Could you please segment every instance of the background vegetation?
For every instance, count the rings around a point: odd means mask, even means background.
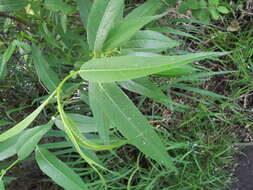
[[[63,189],[133,189],[214,190],[229,189],[233,179],[234,156],[239,147],[246,145],[251,139],[253,100],[253,86],[252,82],[253,68],[252,58],[253,52],[252,18],[253,2],[248,0],[237,1],[199,0],[173,1],[169,0],[157,1],[125,1],[124,16],[128,15],[138,22],[129,22],[119,33],[108,23],[99,31],[99,14],[103,14],[103,5],[89,0],[43,1],[0,0],[0,84],[0,166],[1,172],[0,189]],[[137,56],[132,59],[124,60],[122,67],[132,62],[138,62],[138,56],[146,60],[145,64],[152,59],[161,65],[162,59],[158,60],[158,52],[159,58],[176,55],[186,59],[187,64],[164,69],[164,73],[151,72],[144,74],[137,73],[132,79],[122,73],[96,74],[96,80],[104,80],[117,81],[122,90],[135,104],[120,105],[122,100],[128,103],[113,86],[111,95],[127,114],[136,113],[125,126],[132,122],[143,121],[139,126],[153,126],[145,137],[140,139],[141,131],[129,134],[116,125],[125,125],[123,120],[115,121],[118,115],[103,98],[102,91],[96,87],[88,87],[95,81],[92,74],[89,79],[84,73],[81,77],[74,75],[76,71],[97,69],[92,65],[104,63],[111,56]],[[66,84],[58,92],[61,96],[57,107],[57,100],[53,95],[51,100],[47,100],[66,76],[70,76]],[[124,9],[119,4],[111,7],[112,12],[118,9],[118,14],[106,16],[116,22],[120,17],[120,11]],[[64,126],[80,127],[82,138],[78,138],[78,132],[64,130]],[[29,127],[25,130],[15,131],[10,135],[7,131],[18,126]],[[162,163],[163,147],[169,154],[167,164]],[[43,108],[34,120],[28,115],[38,108]],[[201,54],[194,54],[193,60],[188,60],[189,53],[206,52]],[[89,13],[92,3],[97,3],[98,7]],[[120,39],[125,37],[125,42],[117,43],[111,39]],[[40,106],[46,99],[48,104],[45,108]],[[126,36],[129,29],[133,28],[132,35]],[[228,54],[208,53],[209,52],[229,52]],[[151,74],[150,78],[135,79]],[[109,34],[103,37],[103,32],[108,29]],[[79,150],[75,143],[84,145]],[[106,69],[108,65],[104,64],[99,69]],[[97,31],[99,40],[93,36]],[[146,117],[141,116],[134,106]],[[144,145],[149,142],[153,148]],[[139,146],[143,138],[144,146]],[[103,2],[121,2],[107,0]],[[202,59],[213,55],[211,59]],[[116,77],[111,79],[102,76]],[[145,117],[149,122],[145,124]],[[126,82],[129,78],[134,80]],[[152,141],[153,134],[156,139]]]

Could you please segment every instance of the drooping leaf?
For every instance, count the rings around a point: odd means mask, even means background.
[[[67,190],[74,190],[72,189],[79,190],[87,190],[88,188],[82,180],[73,170],[60,160],[51,153],[45,149],[44,149],[37,147],[36,150],[36,160],[41,170],[47,175],[56,183],[62,187]]]
[[[43,56],[39,48],[38,47],[34,45],[32,48],[32,54],[33,62],[35,66],[37,73],[40,79],[48,90],[50,90],[50,92],[53,92],[57,87],[60,82],[60,81],[57,74],[52,70],[47,62]]]
[[[38,143],[46,132],[48,132],[52,126],[53,122],[52,121],[47,124],[30,129],[26,130],[19,138],[17,143],[16,144],[16,149],[19,160],[22,160],[29,156],[35,148]]]
[[[171,169],[176,170],[174,165],[159,137],[143,115],[139,111],[136,107],[131,101],[121,90],[116,84],[112,83],[91,83],[90,88],[91,94],[96,98],[101,110],[107,115],[110,120],[117,128],[128,140],[128,142],[134,145],[147,156],[166,166]]]
[[[0,144],[0,161],[1,161],[14,155],[15,153],[16,155],[16,150],[15,146],[17,142],[17,140],[19,136],[20,135],[16,135],[1,143]]]
[[[125,18],[126,19],[134,19],[139,17],[148,16],[152,16],[160,6],[161,5],[161,1],[159,0],[149,0],[147,1],[130,12]]]
[[[119,19],[118,16],[122,14],[124,2],[123,0],[95,0],[91,8],[90,13],[88,19],[87,30],[87,34],[89,46],[92,51],[96,52],[100,51],[103,47],[105,41],[110,31],[116,22],[117,19]]]
[[[33,121],[39,114],[50,101],[55,94],[55,92],[53,92],[39,107],[24,119],[20,122],[10,129],[4,132],[0,135],[0,142],[2,142],[8,139],[13,136],[18,134],[30,125]]]
[[[6,12],[15,11],[25,7],[27,5],[27,1],[25,0],[0,0],[0,12]]]
[[[77,0],[78,4],[80,16],[85,28],[87,28],[88,18],[88,14],[89,16],[90,10],[92,5],[91,0],[78,0],[78,2]]]
[[[123,46],[123,48],[131,51],[144,52],[152,52],[156,53],[167,50],[167,49],[175,47],[180,45],[181,44],[174,40],[158,32],[153,31],[149,30],[142,30],[138,32]]]
[[[0,81],[4,79],[7,74],[6,68],[8,66],[6,65],[8,61],[9,61],[15,50],[16,46],[15,41],[13,41],[9,46],[4,53],[0,58],[1,58],[0,61]]]
[[[221,56],[227,53],[223,53],[212,52],[210,53],[196,53],[177,56],[122,56],[109,58],[93,59],[85,63],[81,68],[80,72],[80,76],[85,80],[96,82],[111,82],[128,80],[136,78],[140,78],[149,75],[157,73],[168,70],[175,67],[214,56]]]
[[[162,17],[164,14],[160,15],[143,17],[140,17],[129,19],[124,20],[116,25],[115,26],[110,32],[106,42],[105,41],[104,50],[107,51],[112,50],[119,47],[120,46],[125,43],[130,39],[144,26],[152,21],[153,21]]]

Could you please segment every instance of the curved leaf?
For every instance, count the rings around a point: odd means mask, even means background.
[[[19,133],[29,126],[33,121],[39,114],[50,101],[51,99],[55,94],[55,92],[53,92],[38,108],[23,120],[10,129],[6,131],[0,135],[0,142],[2,142]]]
[[[89,188],[84,184],[84,183],[80,177],[70,168],[51,153],[45,149],[44,149],[37,147],[36,150],[36,160],[41,170],[47,175],[55,182],[62,187],[67,190],[85,190]]]
[[[32,54],[33,62],[35,66],[37,73],[40,79],[46,87],[46,88],[50,90],[51,92],[55,90],[60,82],[59,78],[58,78],[56,73],[52,70],[47,62],[43,56],[40,50],[37,46],[34,45],[32,48]]]
[[[196,53],[177,56],[123,56],[108,58],[94,59],[87,62],[82,66],[80,72],[80,76],[85,80],[96,82],[111,82],[128,80],[136,78],[139,78],[164,71],[189,63],[210,57],[215,56],[221,56],[227,53],[221,53],[213,52],[211,53]]]

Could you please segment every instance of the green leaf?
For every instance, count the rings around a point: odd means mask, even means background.
[[[33,62],[35,66],[37,73],[40,79],[46,87],[51,92],[52,92],[57,88],[60,81],[56,73],[52,70],[47,62],[43,56],[40,50],[37,46],[34,45],[32,48],[32,54]]]
[[[96,123],[95,119],[94,118],[78,114],[68,113],[66,115],[74,122],[79,129],[80,129],[81,133],[86,133],[97,132]],[[64,126],[62,121],[60,117],[57,117],[55,121],[56,126],[62,130],[64,130]]]
[[[5,190],[4,184],[2,178],[0,178],[0,190]]]
[[[100,52],[103,47],[105,41],[110,31],[116,22],[118,18],[122,13],[124,4],[124,0],[95,0],[92,6],[88,19],[87,29],[87,33],[88,41],[90,49],[94,51],[95,52]]]
[[[160,32],[166,33],[173,34],[186,37],[192,38],[200,41],[200,39],[188,33],[175,29],[174,29],[170,27],[160,27],[156,28],[150,28],[153,30]]]
[[[219,5],[219,0],[208,0],[209,6],[211,6],[215,7]]]
[[[61,15],[60,19],[63,32],[66,33],[67,32],[67,28],[68,22],[67,15],[65,14],[61,14]]]
[[[220,16],[219,12],[215,9],[217,8],[210,8],[208,9],[211,14],[211,15],[214,20],[218,20]]]
[[[220,13],[227,14],[229,13],[229,11],[226,7],[222,6],[219,6],[217,9]]]
[[[0,12],[4,12],[15,11],[25,7],[27,5],[27,1],[25,0],[0,0]]]
[[[53,124],[53,122],[52,121],[47,124],[30,129],[26,130],[19,138],[17,144],[16,142],[16,147],[17,153],[19,160],[22,160],[29,156],[35,148],[39,141],[40,141],[44,134],[48,132],[51,128]]]
[[[6,50],[3,55],[0,60],[1,61],[0,64],[0,81],[4,79],[6,77],[7,73],[6,69],[7,63],[10,59],[14,52],[16,47],[15,41],[13,41]]]
[[[89,12],[90,14],[91,7],[92,5],[91,0],[78,0],[77,2],[78,4],[80,16],[85,28],[87,28],[88,18]]]
[[[16,150],[15,146],[17,142],[19,135],[16,135],[1,143],[0,144],[0,161],[10,157],[14,155],[15,153],[16,155]]]
[[[0,126],[3,126],[11,124],[13,122],[8,121],[0,120]]]
[[[197,71],[199,69],[197,69],[190,65],[183,65],[170,69],[169,70],[157,73],[156,75],[160,76],[173,77],[184,75]]]
[[[163,14],[161,15],[152,16],[144,17],[140,17],[129,19],[124,20],[116,25],[111,31],[105,44],[104,50],[107,51],[117,48],[121,45],[125,43],[130,39],[144,26],[152,21],[153,21],[165,15]]]
[[[128,80],[136,78],[140,78],[149,75],[157,73],[168,70],[175,67],[214,56],[219,56],[227,54],[223,53],[211,52],[213,53],[195,53],[177,56],[122,56],[109,58],[93,59],[85,63],[81,68],[80,72],[80,76],[85,80],[96,82],[111,82]]]
[[[134,37],[129,40],[123,47],[125,49],[127,49],[131,51],[146,52],[150,52],[159,53],[159,52],[167,50],[167,49],[175,47],[180,45],[181,44],[174,40],[158,32],[153,31],[149,30],[143,30],[138,32],[137,32]]]
[[[107,116],[110,120],[125,137],[129,140],[128,142],[134,145],[147,156],[153,159],[171,169],[176,170],[174,165],[159,137],[154,131],[153,127],[149,123],[127,96],[122,92],[120,88],[116,85],[112,83],[103,83],[105,84],[97,83],[90,83],[90,89],[91,93],[96,99],[99,104],[100,108]]]
[[[75,11],[74,7],[73,7],[70,5],[66,3],[65,3],[61,0],[46,0],[44,3],[46,9],[50,10],[51,11],[60,11],[65,14],[71,14]]]
[[[197,88],[191,87],[187,85],[183,84],[176,84],[175,87],[178,88],[189,91],[197,93],[203,95],[209,96],[214,98],[223,99],[231,99],[225,96],[221,95],[220,95],[216,93],[209,91]]]
[[[30,125],[33,121],[39,114],[50,101],[55,94],[55,92],[51,94],[38,108],[23,120],[10,129],[6,131],[0,135],[0,142],[2,142],[17,134],[18,134]]]
[[[89,95],[89,99],[90,105],[94,118],[96,122],[96,127],[102,140],[103,140],[105,144],[109,144],[110,143],[109,136],[110,123],[108,118],[106,117],[105,113],[102,112],[99,108],[97,101],[94,97],[95,96]]]
[[[140,94],[156,101],[163,104],[167,104],[170,102],[169,97],[168,97],[153,83],[147,78],[145,77],[132,80],[131,80],[119,82],[120,86],[121,86],[126,89],[136,93]]]
[[[139,17],[150,16],[152,16],[161,5],[161,1],[159,0],[148,0],[148,1],[144,3],[130,12],[125,18],[126,19],[135,19]]]
[[[89,188],[84,184],[82,180],[73,170],[60,160],[51,153],[45,149],[44,149],[37,147],[36,150],[36,160],[41,170],[47,175],[56,183],[62,187],[67,190],[85,190]]]

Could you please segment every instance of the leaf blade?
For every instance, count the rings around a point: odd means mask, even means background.
[[[29,156],[35,148],[38,142],[39,142],[43,135],[49,131],[53,124],[53,122],[52,121],[47,124],[30,129],[26,130],[19,138],[17,143],[16,146],[17,153],[19,160],[22,160]]]
[[[87,31],[88,42],[91,50],[95,52],[99,52],[102,48],[105,41],[116,20],[118,15],[122,14],[123,7],[124,3],[123,0],[95,0],[91,8],[90,13],[88,18]]]
[[[41,170],[47,175],[51,178],[59,185],[67,190],[74,190],[72,189],[79,190],[88,190],[88,188],[79,176],[70,168],[51,153],[45,149],[44,149],[37,147],[36,150],[36,160]]]
[[[129,141],[130,143],[134,145],[138,148],[145,154],[160,163],[176,171],[176,169],[171,159],[167,153],[165,148],[157,134],[154,131],[151,126],[145,118],[139,111],[135,106],[129,99],[120,89],[116,84],[110,83],[93,83],[90,85],[90,89],[95,96],[100,105],[100,109],[106,114],[111,121],[118,129]]]
[[[121,56],[109,58],[94,59],[87,62],[82,66],[80,72],[80,76],[85,80],[96,82],[111,82],[128,80],[136,78],[140,78],[149,75],[157,73],[168,70],[175,67],[189,63],[207,58],[214,56],[219,56],[227,54],[225,53],[217,53],[201,53],[189,54],[178,56]]]

